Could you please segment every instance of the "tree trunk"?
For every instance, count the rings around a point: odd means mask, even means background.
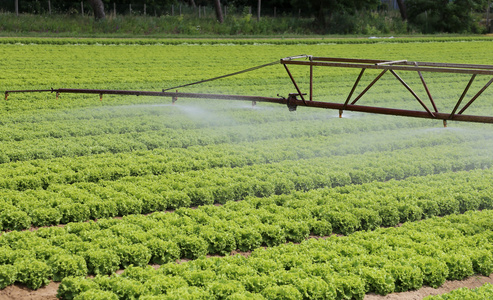
[[[19,14],[19,9],[18,0],[15,0],[15,12],[18,17]]]
[[[223,23],[223,17],[221,5],[220,0],[214,0],[215,9],[217,20],[220,22],[218,23]]]
[[[403,0],[397,0],[397,2],[400,12],[402,20],[405,21],[407,20],[407,14],[405,5]]]
[[[102,1],[103,0],[89,0],[89,3],[93,9],[94,13],[94,16],[96,20],[100,20],[105,18],[104,5]]]
[[[260,21],[261,13],[261,0],[258,0],[257,15],[257,21]]]
[[[490,18],[490,14],[491,0],[488,0],[487,6],[486,23],[486,28],[488,33],[493,32],[493,28],[491,24]]]
[[[326,23],[324,9],[326,5],[323,0],[320,0],[320,4],[318,12],[316,19],[318,22],[320,28],[324,28],[326,27]]]

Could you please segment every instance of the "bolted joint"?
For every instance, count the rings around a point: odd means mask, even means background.
[[[290,112],[291,111],[296,111],[297,107],[296,102],[297,98],[295,97],[299,94],[289,94],[289,97],[287,99],[287,106]]]

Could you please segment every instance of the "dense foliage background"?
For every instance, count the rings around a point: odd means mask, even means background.
[[[120,28],[129,22],[135,27],[142,27],[145,33],[193,34],[197,33],[220,34],[277,34],[281,33],[302,34],[372,34],[433,33],[484,33],[492,31],[487,13],[488,0],[459,0],[451,1],[405,0],[399,10],[387,1],[375,0],[353,0],[349,1],[331,0],[310,0],[306,1],[294,0],[222,0],[221,4],[225,15],[224,27],[211,29],[216,22],[213,0],[167,0],[163,1],[147,0],[103,0],[108,22],[113,22],[114,27]],[[46,15],[51,14],[61,23],[74,22],[73,18],[80,17],[84,11],[85,16],[92,15],[92,9],[88,1],[34,0],[18,0],[18,11],[22,14]],[[4,13],[0,18],[0,31],[12,31],[23,32],[24,29],[9,26],[12,16]],[[0,0],[0,6],[4,12],[15,12],[15,0]],[[30,24],[39,24],[38,28],[34,27],[31,31],[45,31],[42,24],[49,24],[51,20],[23,20]],[[146,15],[146,19],[134,21],[130,17]],[[184,19],[167,19],[163,22],[161,18],[179,16]],[[117,16],[126,18],[118,24],[114,20]],[[77,20],[80,28],[89,21]],[[257,19],[258,8],[261,4],[261,19]],[[201,32],[189,29],[200,26]],[[169,25],[182,24],[187,23],[183,27]],[[102,33],[111,33],[110,29],[105,29]],[[243,23],[251,24],[241,28]],[[59,23],[58,28],[64,28]]]

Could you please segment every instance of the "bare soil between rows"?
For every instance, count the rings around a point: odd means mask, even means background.
[[[467,278],[461,281],[447,281],[440,287],[436,289],[431,287],[424,287],[418,290],[398,293],[394,293],[384,296],[373,294],[367,294],[363,300],[383,300],[381,299],[390,300],[415,300],[422,299],[427,296],[444,294],[456,289],[461,288],[476,288],[481,286],[486,283],[493,283],[493,273],[488,277],[479,275],[475,275]]]
[[[0,291],[0,300],[53,300],[58,299],[56,296],[58,287],[60,283],[58,282],[51,282],[50,284],[37,290],[32,290],[24,286],[18,285],[11,285]]]
[[[481,286],[485,283],[493,283],[493,274],[488,277],[476,275],[461,281],[448,281],[438,288],[424,287],[418,290],[399,293],[394,293],[384,296],[373,294],[367,294],[363,300],[415,300],[422,299],[427,296],[443,294],[459,288],[475,288]],[[2,290],[0,290],[0,300],[53,300],[58,299],[56,296],[59,282],[52,282],[46,286],[34,291],[26,287],[19,285],[15,285],[9,286]]]

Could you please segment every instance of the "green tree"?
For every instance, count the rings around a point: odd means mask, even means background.
[[[334,16],[342,14],[346,14],[350,15],[355,14],[358,10],[373,9],[377,7],[380,3],[380,0],[345,0],[347,1],[339,0],[309,0],[310,5],[316,18],[316,22],[319,27],[325,28],[328,24],[327,19],[330,21]],[[302,1],[298,1],[301,3]]]
[[[479,30],[474,19],[473,12],[478,11],[486,5],[486,1],[482,0],[406,0],[405,3],[409,22],[425,33],[440,32],[456,33],[467,32],[478,32]]]

